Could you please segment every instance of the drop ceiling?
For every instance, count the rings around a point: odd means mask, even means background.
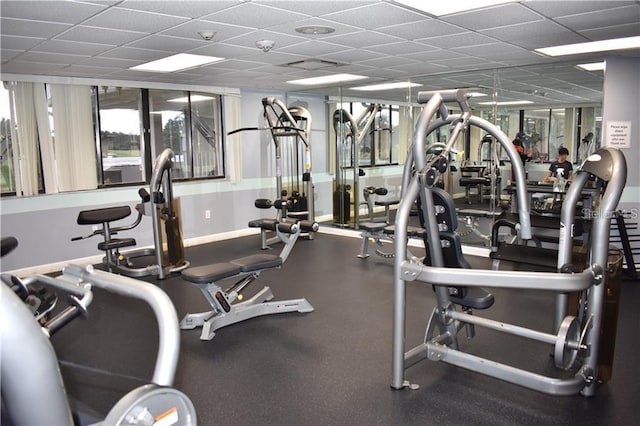
[[[3,78],[30,75],[95,79],[98,85],[117,80],[286,91],[302,91],[286,81],[335,73],[349,73],[368,76],[361,84],[407,81],[422,84],[419,90],[432,90],[462,87],[498,91],[501,101],[528,100],[540,105],[559,105],[593,103],[601,101],[603,73],[576,69],[575,64],[602,61],[603,53],[551,58],[535,53],[533,49],[547,46],[640,35],[640,1],[520,1],[437,18],[386,0],[280,0],[150,1],[134,0],[112,1],[23,1],[1,0],[0,5],[1,71]],[[186,53],[224,57],[224,61],[207,66],[169,74],[132,71],[130,67],[176,53]],[[303,69],[286,64],[311,60],[337,63],[336,68]],[[390,92],[370,92],[369,96],[379,99],[405,101],[409,93],[403,89]],[[294,30],[302,26],[327,26],[336,29],[331,34],[305,35]],[[340,92],[337,85],[303,89],[310,92],[335,96]],[[267,53],[256,47],[256,40],[274,40],[275,46]],[[640,49],[612,52],[622,56],[640,57]],[[342,95],[362,97],[361,93],[350,91],[352,84],[342,87]],[[202,31],[214,31],[215,35],[209,42],[198,35]]]

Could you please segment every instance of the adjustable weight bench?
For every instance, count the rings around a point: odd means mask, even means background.
[[[215,331],[225,326],[259,316],[290,312],[298,312],[305,313],[314,311],[313,307],[305,298],[281,301],[270,301],[274,297],[270,288],[266,286],[251,298],[238,303],[233,302],[242,300],[242,290],[258,278],[261,272],[268,269],[280,268],[286,260],[302,231],[309,232],[315,232],[318,228],[318,223],[307,221],[303,221],[296,223],[278,223],[274,230],[280,238],[285,243],[280,255],[258,254],[243,257],[225,262],[189,268],[181,272],[183,279],[198,287],[211,306],[213,310],[200,313],[188,313],[182,320],[180,324],[181,329],[192,329],[196,327],[202,327],[201,340],[210,340],[215,336]],[[217,282],[233,278],[239,279],[236,283],[224,291]]]
[[[361,259],[365,259],[369,257],[369,252],[368,254],[370,240],[374,242],[381,248],[385,242],[395,242],[395,226],[377,222],[362,222],[359,227],[362,232],[361,234],[362,238],[361,249],[357,257]],[[424,232],[424,228],[414,227],[408,227],[407,234],[409,238],[421,238]],[[384,258],[392,258],[394,253],[388,253],[378,248],[375,253]]]

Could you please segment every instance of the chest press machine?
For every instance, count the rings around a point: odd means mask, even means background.
[[[266,286],[247,301],[243,301],[242,291],[260,276],[261,272],[268,269],[280,268],[285,262],[302,232],[317,232],[318,223],[304,220],[296,223],[277,223],[274,230],[284,244],[280,255],[262,254],[255,254],[221,263],[189,268],[182,272],[182,278],[197,286],[211,306],[211,311],[187,314],[180,323],[181,329],[191,329],[202,326],[200,340],[211,340],[219,328],[259,316],[291,312],[308,313],[315,309],[305,298],[282,301],[270,301],[274,297],[270,288]],[[233,278],[239,280],[225,291],[218,282]]]
[[[412,157],[417,173],[404,175],[402,197],[396,218],[396,236],[394,274],[394,300],[392,370],[392,389],[415,388],[404,376],[404,370],[425,359],[444,362],[551,395],[569,395],[579,393],[585,396],[594,396],[598,379],[598,350],[601,332],[605,291],[608,278],[607,262],[609,245],[609,228],[626,181],[626,162],[620,150],[609,148],[601,149],[584,162],[566,196],[562,211],[557,264],[557,272],[468,270],[460,251],[450,249],[458,242],[444,238],[449,224],[440,217],[447,203],[442,201],[443,194],[434,188],[441,174],[446,170],[447,153],[460,133],[470,125],[479,127],[495,137],[506,151],[514,167],[518,201],[519,238],[531,239],[531,227],[524,169],[516,151],[505,134],[491,123],[471,115],[466,93],[460,90],[439,93],[425,92],[418,93],[418,102],[425,104],[416,126]],[[489,360],[460,350],[457,335],[465,328],[469,339],[475,336],[475,325],[553,345],[554,364],[558,369],[573,371],[574,375],[568,378],[551,377]],[[487,309],[493,304],[493,297],[481,287],[538,290],[556,292],[555,322],[552,334],[472,315],[472,309]],[[592,176],[606,183],[606,188],[600,199],[599,211],[593,221],[591,246],[587,269],[577,273],[570,263],[576,206],[583,188]],[[406,284],[412,281],[434,285],[437,302],[428,323],[424,342],[405,352]],[[410,209],[419,196],[421,201],[426,231],[427,262],[419,263],[407,256],[407,226]],[[430,161],[424,159],[424,141],[429,133],[444,125],[451,125],[450,138],[443,155]],[[568,292],[581,292],[581,301],[576,316],[567,315]],[[462,112],[456,115],[449,114],[444,102],[456,102]],[[439,110],[441,118],[433,118]]]
[[[269,249],[271,244],[280,242],[280,236],[273,235],[279,222],[294,222],[300,220],[314,221],[314,188],[311,171],[311,140],[312,118],[310,112],[302,106],[294,106],[287,108],[282,101],[274,97],[264,97],[262,101],[264,118],[267,123],[267,127],[242,128],[231,131],[229,135],[248,130],[269,130],[274,144],[275,153],[276,191],[277,196],[274,200],[262,198],[255,200],[254,207],[261,209],[269,209],[273,206],[277,211],[276,218],[261,218],[249,221],[248,226],[252,228],[259,228],[261,233],[261,246],[263,250]],[[283,174],[288,175],[290,179],[289,191],[283,188]],[[309,239],[314,239],[314,232],[303,230],[303,236]],[[302,174],[302,185],[299,179]]]

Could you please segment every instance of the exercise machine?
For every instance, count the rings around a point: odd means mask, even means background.
[[[242,128],[231,131],[229,135],[242,131],[253,130],[268,130],[271,135],[275,150],[276,196],[272,199],[259,199],[255,201],[255,206],[260,209],[269,209],[274,206],[277,211],[275,222],[283,222],[301,220],[315,221],[314,204],[314,187],[312,179],[311,143],[312,118],[309,111],[301,106],[293,106],[288,108],[282,101],[274,97],[264,97],[262,101],[264,118],[266,123],[266,127]],[[260,228],[261,232],[261,249],[268,249],[271,244],[278,242],[280,238],[276,235],[272,235],[274,224],[274,219],[255,219],[249,222],[249,227]],[[313,232],[306,232],[302,235],[310,240],[314,238]],[[289,181],[286,189],[283,177]]]
[[[159,344],[152,382],[136,388],[124,395],[111,409],[104,419],[94,424],[101,425],[166,424],[197,425],[197,418],[194,406],[185,394],[172,387],[179,354],[180,340],[177,315],[171,300],[162,290],[151,284],[87,267],[68,265],[61,276],[55,277],[40,275],[21,278],[9,276],[9,283],[0,283],[0,346],[2,363],[1,380],[3,416],[7,415],[13,424],[36,425],[52,424],[59,425],[74,425],[74,414],[80,418],[87,418],[81,413],[73,413],[67,398],[56,355],[48,338],[76,318],[85,316],[94,296],[93,287],[147,302],[154,313],[158,324]],[[69,305],[40,325],[32,312],[9,286],[29,289],[35,285],[42,285],[54,291],[68,294]],[[6,240],[2,240],[3,254]]]
[[[396,244],[394,270],[394,304],[392,358],[392,389],[415,388],[405,377],[405,369],[425,359],[444,362],[551,395],[567,395],[579,393],[585,396],[594,396],[598,379],[598,356],[603,318],[603,306],[609,272],[607,267],[610,223],[626,182],[626,163],[621,151],[612,148],[600,149],[583,163],[566,195],[561,214],[556,272],[503,271],[466,269],[461,251],[455,248],[453,257],[445,255],[445,249],[456,246],[455,238],[446,242],[441,235],[448,225],[437,217],[442,208],[437,206],[434,187],[446,167],[446,154],[427,163],[422,153],[425,136],[438,127],[450,125],[451,131],[445,154],[469,125],[476,125],[493,136],[502,146],[513,164],[518,204],[518,237],[523,240],[531,239],[531,225],[524,167],[509,139],[499,128],[484,120],[473,116],[464,91],[457,90],[449,92],[420,92],[417,101],[424,105],[416,126],[412,160],[416,173],[404,175],[402,199],[396,217],[396,241],[406,241],[409,212],[416,199],[420,197],[425,220],[426,240],[429,262],[419,264],[408,257],[406,244]],[[486,359],[460,350],[457,334],[464,328],[469,338],[474,337],[477,326],[545,343],[544,348],[553,347],[554,365],[561,370],[570,370],[573,375],[567,378],[545,375]],[[480,317],[470,311],[488,309],[487,294],[479,296],[472,293],[456,298],[451,295],[452,286],[465,289],[494,288],[539,290],[556,293],[554,329],[550,333]],[[576,206],[584,187],[592,177],[607,184],[600,200],[598,217],[593,219],[591,243],[587,267],[579,273],[571,262],[572,239]],[[423,343],[405,352],[406,287],[408,282],[434,284],[437,303],[429,320]],[[568,292],[582,292],[574,315],[568,315]],[[450,115],[446,103],[456,103],[462,113]],[[433,119],[438,110],[441,115],[439,119]]]
[[[316,222],[303,220],[295,223],[278,222],[273,229],[284,244],[280,255],[261,254],[251,255],[221,263],[188,268],[182,272],[182,278],[199,288],[213,310],[200,313],[188,313],[180,323],[181,329],[191,329],[202,327],[200,340],[211,340],[215,335],[215,331],[223,327],[252,318],[265,315],[292,312],[306,313],[315,310],[305,298],[282,301],[270,301],[274,297],[270,288],[266,286],[252,297],[243,301],[243,290],[258,278],[264,270],[280,268],[289,256],[301,232],[316,232],[319,226]],[[225,291],[218,282],[233,278],[239,280]]]
[[[135,206],[138,213],[136,220],[132,224],[113,227],[113,223],[130,216],[131,210],[129,206],[119,206],[80,211],[77,220],[78,225],[101,226],[88,235],[71,238],[74,241],[88,238],[99,235],[104,238],[98,245],[98,249],[106,253],[103,262],[110,272],[114,272],[133,277],[154,275],[163,280],[168,274],[181,271],[189,266],[189,262],[185,260],[178,205],[177,201],[173,197],[172,179],[173,151],[167,147],[156,159],[150,183],[150,192],[143,188],[138,191],[142,201]],[[154,247],[121,253],[120,249],[136,246],[135,238],[116,238],[115,234],[138,227],[144,215],[152,217]],[[138,258],[152,258],[154,263],[144,266],[135,266],[133,260]]]
[[[361,203],[360,185],[359,181],[365,174],[360,165],[360,157],[363,147],[363,141],[377,131],[386,130],[375,128],[376,118],[381,110],[382,106],[378,104],[370,104],[355,117],[348,111],[341,108],[334,111],[332,119],[336,140],[336,155],[335,159],[336,169],[333,198],[333,225],[341,227],[348,227],[353,225],[354,229],[359,229],[360,222],[359,211]],[[364,188],[363,194],[368,207],[368,215],[372,218],[373,206],[368,203],[368,196],[373,195],[368,188]],[[398,202],[392,200],[379,200],[377,205],[384,206],[388,213],[389,206]]]

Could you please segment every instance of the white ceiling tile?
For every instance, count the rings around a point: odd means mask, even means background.
[[[632,1],[595,0],[583,1],[577,1],[537,0],[523,3],[524,6],[533,10],[549,18],[556,18],[571,15],[625,6],[636,2]]]
[[[219,12],[203,17],[205,20],[262,29],[289,22],[301,20],[310,17],[306,15],[282,9],[278,9],[268,6],[251,2],[245,2]]]
[[[252,49],[250,54],[247,55],[237,56],[237,59],[241,60],[245,60],[259,62],[264,64],[273,65],[280,65],[288,63],[302,60],[309,57],[305,55],[298,55],[287,53],[271,51],[267,53],[265,53],[257,49]]]
[[[275,32],[280,32],[288,34],[300,35],[310,40],[322,40],[325,38],[343,34],[352,33],[360,30],[360,28],[348,25],[338,23],[320,18],[315,17],[311,18],[307,18],[293,22],[289,22],[266,28],[267,30]],[[301,34],[296,32],[294,29],[305,26],[328,27],[333,28],[335,32],[326,34],[310,35]]]
[[[48,40],[31,49],[32,51],[37,52],[69,54],[92,56],[97,55],[115,47],[101,44],[74,42],[58,40]]]
[[[425,16],[409,10],[389,3],[380,2],[321,16],[324,18],[345,24],[368,29],[376,29],[382,27],[424,20]]]
[[[259,30],[226,40],[225,44],[254,48],[256,47],[256,41],[265,40],[270,40],[276,42],[272,50],[277,51],[285,47],[308,41],[304,37],[300,37],[292,35],[272,32],[263,30]]]
[[[419,42],[434,46],[441,48],[454,48],[462,46],[475,46],[494,43],[496,39],[480,34],[473,32],[468,32],[464,33],[437,37],[433,37],[417,40]]]
[[[27,62],[22,62],[15,60],[6,63],[2,63],[2,73],[5,74],[14,74],[12,73],[21,74],[48,75],[56,75],[66,64],[49,63]]]
[[[362,49],[352,49],[339,52],[329,53],[331,54],[322,55],[321,57],[326,59],[341,63],[352,63],[378,58],[381,54]]]
[[[346,50],[350,50],[347,47],[320,41],[307,41],[305,42],[286,47],[279,50],[281,52],[311,57],[315,57],[334,52],[338,52]]]
[[[439,49],[433,50],[429,49],[424,51],[408,54],[400,55],[406,58],[411,59],[422,62],[434,60],[449,59],[459,58],[464,56],[463,54],[452,50],[444,49]]]
[[[193,0],[168,1],[148,0],[127,0],[118,4],[118,7],[143,11],[190,18],[196,18],[226,9],[230,7],[238,4],[238,0],[193,1]]]
[[[308,15],[313,17],[317,17],[351,8],[377,3],[380,0],[351,0],[347,1],[341,0],[325,0],[321,1],[313,0],[253,0],[256,3],[268,5],[280,9],[289,10]]]
[[[24,37],[10,36],[5,36],[3,35],[0,39],[1,50],[9,49],[18,50],[27,50],[35,46],[43,41],[45,39],[39,38]]]
[[[66,1],[37,1],[27,0],[13,1],[3,0],[1,4],[1,13],[3,17],[44,21],[61,23],[76,24],[96,14],[105,9],[108,5],[103,5],[80,3],[74,3]]]
[[[463,58],[458,58],[435,61],[433,61],[434,64],[441,65],[452,68],[461,69],[480,68],[478,69],[486,68],[495,62],[487,60],[482,58],[472,57],[465,57]]]
[[[417,40],[432,37],[448,35],[466,32],[464,28],[457,26],[435,19],[425,19],[425,20],[401,24],[379,28],[375,31],[408,40]]]
[[[371,31],[361,31],[347,34],[342,34],[325,38],[324,41],[360,48],[365,48],[369,46],[385,44],[402,41],[400,38]]]
[[[55,37],[55,39],[102,44],[122,45],[144,37],[144,33],[103,28],[84,26],[76,26]]]
[[[630,24],[607,27],[593,29],[581,31],[581,34],[591,40],[602,40],[606,39],[628,37],[640,35],[640,25],[636,23]]]
[[[401,57],[396,57],[389,55],[379,55],[377,58],[358,62],[359,65],[364,65],[372,67],[387,68],[397,68],[398,66],[415,64],[417,62],[412,59]]]
[[[450,68],[447,66],[433,62],[424,62],[422,63],[415,63],[395,66],[391,69],[395,71],[400,71],[411,74],[415,74],[419,75],[424,74],[429,74],[445,72]]]
[[[129,47],[123,46],[125,47],[118,47],[110,50],[98,56],[102,57],[122,59],[129,59],[136,60],[140,63],[154,60],[169,56],[167,52]]]
[[[4,48],[0,50],[0,61],[3,63],[10,60],[23,53],[25,51],[21,50],[16,50],[6,49]],[[2,71],[4,71],[3,68]]]
[[[524,48],[532,49],[550,46],[583,42],[588,41],[587,39],[551,21],[543,21],[541,22],[527,23],[483,31],[481,33],[499,40],[503,40]]]
[[[0,32],[3,36],[7,35],[20,36],[39,38],[50,38],[71,27],[71,25],[58,23],[44,22],[39,21],[37,22],[26,20],[7,18],[3,17],[0,21]]]
[[[133,47],[151,49],[160,49],[165,51],[178,53],[187,52],[193,49],[206,46],[210,44],[210,42],[203,40],[190,39],[178,37],[159,35],[154,35],[147,37],[128,44],[129,47]]]
[[[74,64],[79,62],[87,58],[88,56],[77,55],[56,53],[48,53],[28,51],[19,56],[18,61],[25,62],[54,63],[52,64]]]
[[[252,28],[207,21],[203,20],[193,20],[161,32],[165,35],[202,40],[201,36],[197,33],[201,31],[214,31],[215,34],[211,42],[219,42],[254,31],[254,29]]]
[[[366,49],[371,51],[389,55],[405,55],[409,54],[426,52],[439,49],[431,47],[424,44],[413,42],[399,42],[397,43],[393,43],[375,46],[370,46]]]
[[[636,4],[631,6],[586,13],[565,17],[557,18],[556,21],[565,26],[573,30],[579,31],[602,27],[605,21],[608,26],[612,26],[628,24],[635,24],[640,32],[640,4]]]
[[[509,3],[493,7],[482,10],[478,10],[445,16],[441,18],[444,21],[473,30],[479,30],[529,22],[541,21],[543,17],[527,8],[517,3]]]
[[[237,70],[242,71],[251,70],[259,67],[263,65],[262,63],[256,61],[252,61],[238,60],[231,59],[229,60],[221,61],[205,67],[200,67],[200,70],[204,71],[209,69],[212,70],[224,70],[228,72],[230,70]]]
[[[114,29],[152,33],[162,31],[187,21],[187,18],[169,16],[160,14],[137,11],[113,7],[98,15],[84,22],[84,25]]]
[[[212,43],[207,45],[190,51],[190,53],[202,55],[206,55],[218,57],[229,58],[233,57],[236,58],[264,54],[264,52],[260,51],[255,45],[250,47],[244,47],[231,45],[223,43]],[[277,53],[272,51],[270,54]]]
[[[91,57],[77,64],[80,66],[98,67],[114,69],[127,69],[133,66],[137,65],[142,61],[134,59],[123,59],[103,57]]]

